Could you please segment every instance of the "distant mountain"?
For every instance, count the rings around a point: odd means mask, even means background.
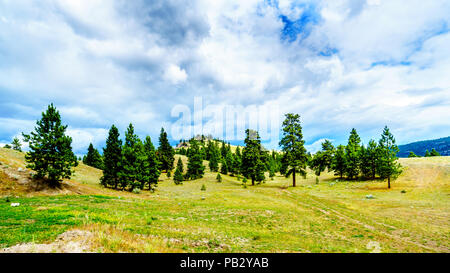
[[[420,141],[398,146],[400,150],[397,157],[408,157],[410,151],[414,152],[415,154],[420,156],[424,156],[427,149],[430,153],[433,148],[437,151],[443,156],[450,156],[450,137],[440,138],[440,139]]]

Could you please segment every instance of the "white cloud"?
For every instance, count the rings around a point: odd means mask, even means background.
[[[187,77],[186,71],[184,69],[180,69],[180,67],[176,65],[170,64],[165,71],[164,76],[165,79],[170,82],[174,84],[177,84],[186,81]]]

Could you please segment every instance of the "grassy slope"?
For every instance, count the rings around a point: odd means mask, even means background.
[[[99,171],[83,165],[77,166],[77,174],[69,182],[83,194],[47,195],[18,193],[11,201],[21,203],[20,207],[12,207],[0,198],[0,246],[8,246],[23,242],[48,242],[67,229],[76,228],[94,231],[95,237],[94,241],[95,251],[106,252],[128,251],[135,252],[369,252],[368,244],[379,243],[382,252],[448,252],[450,248],[450,203],[450,157],[401,159],[406,171],[393,185],[392,190],[386,190],[386,182],[335,182],[335,178],[329,174],[321,175],[319,184],[315,185],[315,177],[310,173],[306,180],[300,179],[300,186],[295,188],[289,187],[291,180],[279,176],[261,185],[245,188],[234,177],[224,176],[222,184],[215,181],[216,174],[208,172],[202,180],[186,181],[183,185],[177,186],[163,174],[156,193],[143,192],[139,195],[105,189],[98,186]],[[23,154],[0,148],[0,161],[14,167],[23,167]],[[373,194],[376,199],[365,199],[366,194]],[[206,185],[207,191],[200,191],[202,184]],[[0,176],[3,184],[6,180]],[[186,158],[182,158],[186,165]]]

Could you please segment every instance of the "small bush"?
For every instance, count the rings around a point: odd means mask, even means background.
[[[170,178],[171,176],[171,172],[169,170],[167,173],[167,177]]]
[[[315,179],[317,185],[318,183],[319,185],[319,179],[316,175],[316,181]]]
[[[141,189],[137,188],[134,188],[132,192],[136,194],[140,194],[141,193]]]
[[[206,187],[205,184],[202,184],[201,191],[206,191]]]
[[[217,182],[222,182],[222,178],[219,172],[216,177]]]

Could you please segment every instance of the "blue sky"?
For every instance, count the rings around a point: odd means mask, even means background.
[[[351,128],[355,127],[366,144],[370,138],[378,138],[384,125],[388,125],[400,144],[450,135],[450,1],[345,0],[333,1],[238,1],[224,0],[212,1],[138,0],[134,1],[60,0],[32,2],[0,0],[0,143],[7,143],[22,132],[29,132],[48,104],[53,102],[61,112],[77,154],[82,154],[92,141],[96,147],[102,147],[111,124],[116,124],[122,132],[131,121],[140,136],[150,135],[155,143],[162,125],[169,131],[172,124],[171,109],[178,104],[193,105],[195,96],[202,96],[204,104],[235,105],[279,105],[281,113],[274,117],[281,121],[283,113],[292,112],[301,114],[306,143],[309,150],[316,151],[324,139],[330,139],[337,144],[345,143]]]

